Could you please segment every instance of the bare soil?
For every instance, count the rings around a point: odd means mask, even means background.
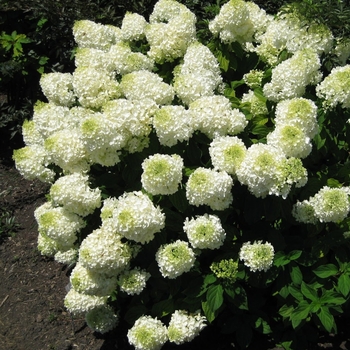
[[[18,229],[13,235],[4,239],[0,236],[0,350],[130,350],[134,349],[127,342],[126,334],[127,330],[120,327],[104,335],[94,332],[86,326],[83,318],[72,317],[64,307],[63,303],[69,278],[70,271],[67,266],[57,263],[51,259],[41,256],[37,249],[37,225],[33,215],[34,210],[45,201],[45,196],[48,191],[48,186],[37,181],[27,181],[18,172],[13,165],[0,160],[0,210],[5,210],[15,216]],[[202,336],[195,339],[190,343],[182,346],[176,346],[168,343],[163,349],[189,350],[194,349],[226,350],[236,348],[229,337],[225,338],[218,334],[210,331],[210,327],[206,327]],[[350,349],[350,325],[344,325],[344,329],[336,336],[328,335],[322,338],[314,349],[330,348],[335,349]],[[256,347],[248,347],[252,349],[266,350],[272,347],[261,343]]]

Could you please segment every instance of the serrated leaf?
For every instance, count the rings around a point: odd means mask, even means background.
[[[293,311],[290,316],[291,322],[300,320],[301,321],[307,318],[309,314],[310,310],[310,306],[308,302],[304,300],[303,299]]]
[[[208,305],[214,312],[220,308],[223,303],[223,290],[222,286],[218,284],[219,285],[211,285],[208,289],[206,296],[206,298]]]
[[[325,329],[329,332],[331,332],[334,325],[334,318],[332,314],[329,311],[328,307],[322,306],[324,307],[321,307],[320,311],[317,315]]]
[[[303,277],[302,273],[299,267],[300,266],[292,266],[291,268],[290,275],[292,280],[294,284],[300,285],[302,283]]]
[[[336,275],[338,273],[338,269],[336,265],[332,264],[325,264],[327,265],[322,265],[317,268],[314,270],[313,271],[318,277],[323,278],[328,278],[328,277]]]
[[[320,302],[323,304],[336,305],[340,305],[344,303],[345,303],[346,300],[344,299],[340,293],[335,292],[331,290],[326,290],[320,298]]]
[[[206,318],[208,321],[210,323],[214,321],[216,317],[215,313],[209,305],[210,304],[206,301],[202,302],[202,309]]]
[[[287,305],[283,305],[279,310],[280,315],[287,318],[288,316],[289,318],[292,313],[294,309],[295,308],[291,305],[289,306]]]
[[[294,286],[289,286],[288,289],[290,293],[293,297],[299,301],[303,301],[304,298],[302,293],[301,293],[299,289]]]
[[[304,296],[312,301],[318,301],[318,299],[319,299],[317,294],[317,290],[311,287],[304,282],[302,282],[301,285],[301,291]]]
[[[347,297],[350,291],[350,279],[349,275],[345,274],[341,274],[338,280],[338,289],[342,294],[345,297]]]
[[[271,328],[267,321],[260,317],[256,320],[255,324],[255,328],[263,334],[267,334],[271,333]]]

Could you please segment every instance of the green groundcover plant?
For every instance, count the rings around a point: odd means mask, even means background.
[[[168,341],[177,344],[189,343],[205,327],[217,327],[222,333],[231,334],[236,345],[245,349],[258,333],[287,349],[301,349],[323,332],[337,332],[337,323],[348,309],[350,288],[349,150],[350,64],[350,42],[336,38],[325,24],[306,22],[294,12],[271,16],[252,2],[232,0],[220,7],[205,31],[196,29],[196,16],[184,5],[172,0],[159,0],[148,20],[136,13],[126,13],[120,27],[83,20],[75,22],[73,33],[77,46],[74,73],[44,73],[39,83],[48,102],[37,102],[32,119],[23,124],[24,147],[13,152],[18,171],[27,178],[52,183],[46,203],[34,210],[39,229],[38,248],[43,255],[53,257],[56,261],[74,266],[64,304],[73,315],[84,315],[88,326],[101,333],[112,331],[121,323],[127,323],[129,343],[139,350],[158,350]]]

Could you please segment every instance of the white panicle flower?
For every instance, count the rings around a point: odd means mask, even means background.
[[[204,214],[203,216],[199,216],[190,220],[187,217],[184,223],[184,230],[187,235],[189,241],[193,248],[206,249],[217,249],[221,247],[225,239],[226,235],[225,231],[222,227],[220,219],[216,215],[212,215]]]
[[[255,95],[253,90],[249,90],[248,92],[243,94],[241,99],[242,103],[248,102],[250,105],[250,111],[254,116],[259,115],[265,115],[269,113],[268,109],[266,105],[266,101],[263,100]]]
[[[73,264],[77,261],[78,253],[78,249],[75,247],[70,249],[64,250],[58,250],[54,256],[54,260],[59,263],[68,265]]]
[[[50,193],[51,198],[54,204],[64,206],[68,210],[81,216],[86,216],[92,213],[95,209],[100,207],[101,203],[101,198],[100,194],[101,192],[98,188],[94,189],[89,188],[88,177],[78,173],[64,176],[60,178],[51,186]]]
[[[109,51],[105,51],[92,48],[77,48],[75,55],[75,67],[89,67],[98,70],[106,70],[109,72],[115,71],[115,65],[113,61],[110,57]]]
[[[337,43],[334,49],[334,54],[338,57],[339,63],[340,66],[344,66],[350,56],[350,38],[340,38],[342,39],[337,39]]]
[[[271,82],[264,85],[263,90],[264,94],[269,100],[277,102],[285,99],[289,99],[297,97],[301,97],[304,93],[307,85],[316,85],[320,80],[322,76],[319,70],[321,65],[320,63],[320,59],[316,52],[309,49],[304,49],[299,51],[298,51],[290,58],[281,63],[272,70],[272,77]]]
[[[81,138],[81,133],[76,129],[63,129],[54,133],[45,140],[44,146],[47,152],[50,156],[51,162],[57,165],[62,168],[64,172],[72,173],[75,172],[79,172],[83,173],[89,170],[90,167],[88,163],[86,151],[83,142]]]
[[[118,323],[118,316],[114,312],[111,307],[107,306],[100,306],[94,308],[86,313],[85,317],[86,325],[94,331],[98,332],[102,334],[106,333],[116,327]]]
[[[26,146],[36,145],[40,145],[42,146],[44,142],[44,139],[37,129],[34,121],[33,120],[29,120],[25,119],[23,123],[22,128],[22,132],[23,140]]]
[[[168,337],[167,327],[159,320],[150,316],[142,316],[138,319],[137,319],[132,328],[128,331],[127,335],[129,343],[135,347],[135,350],[160,350],[167,341]]]
[[[64,305],[68,310],[70,312],[75,315],[83,314],[97,307],[106,305],[107,297],[103,297],[91,295],[83,294],[78,292],[71,288],[65,297],[64,301]]]
[[[209,151],[210,157],[215,170],[224,171],[231,175],[235,175],[238,168],[242,162],[245,156],[247,150],[242,140],[235,136],[224,136],[215,138],[210,144]]]
[[[337,188],[331,188],[327,186],[324,186],[313,197],[308,200],[314,209],[316,217],[322,222],[339,222],[347,217],[350,209],[349,196],[349,187]]]
[[[304,98],[300,97],[281,101],[277,103],[276,107],[275,116],[275,126],[288,125],[295,126],[302,130],[311,140],[318,132],[317,111],[317,105],[311,100]]]
[[[158,250],[156,254],[156,260],[158,264],[162,276],[170,279],[174,279],[186,272],[188,272],[193,266],[195,262],[195,255],[192,249],[189,247],[188,242],[178,240],[173,243],[162,245]]]
[[[37,102],[34,107],[33,121],[37,130],[45,139],[55,132],[60,130],[66,127],[68,123],[69,119],[69,108],[65,106],[59,106],[52,103]]]
[[[162,105],[172,104],[171,103],[174,97],[174,91],[172,87],[164,82],[163,83],[163,79],[156,74],[145,70],[140,70],[142,71],[137,71],[124,75],[121,81],[120,86],[126,98],[130,100],[149,99],[154,100],[157,104]]]
[[[155,112],[153,119],[153,127],[155,128],[160,144],[162,145],[171,147],[180,142],[189,140],[193,133],[193,127],[191,118],[191,114],[183,106],[177,105],[170,105],[168,106],[163,106]]]
[[[64,244],[73,245],[77,238],[77,234],[85,225],[84,220],[76,214],[69,211],[62,207],[58,207],[54,208],[50,206],[42,206],[35,210],[35,217],[38,224],[38,228],[40,233],[47,236],[52,239],[56,240],[60,244]]]
[[[184,165],[183,160],[178,154],[171,155],[159,154],[154,155],[150,156],[143,161],[142,166],[143,172],[141,176],[141,182],[144,189],[153,195],[169,195],[176,192],[182,180],[182,170]]]
[[[316,93],[317,97],[323,99],[323,106],[330,109],[335,107],[336,105],[341,104],[342,108],[350,108],[350,65],[345,65],[347,66],[333,68],[329,75],[316,87]]]
[[[118,198],[117,206],[113,214],[113,216],[116,221],[116,227],[118,232],[128,239],[144,244],[149,242],[154,238],[154,234],[161,231],[165,225],[165,216],[159,207],[155,207],[149,197],[140,191],[133,192],[125,193]]]
[[[71,106],[75,101],[75,97],[73,91],[73,76],[69,73],[63,73],[55,72],[41,75],[40,81],[40,85],[43,92],[46,97],[49,101],[58,105],[67,106]]]
[[[222,42],[227,43],[236,42],[243,43],[247,42],[252,41],[253,37],[255,31],[254,26],[250,18],[250,14],[249,9],[245,1],[241,0],[231,0],[223,5],[220,10],[219,14],[209,23],[209,29],[215,36],[219,36]]]
[[[169,341],[174,343],[178,345],[188,342],[192,341],[196,336],[198,336],[202,329],[206,327],[206,320],[205,316],[201,316],[199,311],[194,314],[190,314],[184,310],[176,310],[171,316],[168,328],[168,333]]]
[[[71,273],[70,278],[70,282],[75,291],[81,293],[90,295],[105,296],[109,296],[116,288],[117,284],[117,280],[116,276],[109,276],[103,273],[98,273],[92,270],[87,269],[79,263],[74,267]]]
[[[289,125],[277,125],[274,130],[267,135],[267,144],[273,146],[283,152],[283,154],[287,157],[306,158],[310,153],[312,149],[311,139],[297,126]]]
[[[57,242],[58,241],[53,240],[46,236],[40,234],[40,232],[39,231],[38,236],[37,247],[41,254],[41,255],[49,257],[54,257],[54,255],[58,252],[60,248]]]
[[[312,205],[309,200],[305,200],[301,202],[298,201],[293,207],[292,212],[293,217],[299,222],[309,224],[315,224],[318,222],[318,218],[315,215],[315,211]]]
[[[250,268],[250,271],[254,272],[257,271],[266,271],[272,266],[274,258],[274,248],[271,244],[267,242],[263,244],[262,241],[255,241],[252,245],[249,240],[243,244],[240,250],[239,255],[239,259],[244,261],[244,265]]]
[[[144,17],[136,13],[133,13],[127,12],[123,18],[121,27],[122,35],[123,40],[128,41],[136,41],[140,40],[144,37],[145,33],[145,28],[147,24],[147,22]]]
[[[150,16],[150,23],[146,28],[146,37],[150,47],[148,55],[158,63],[162,63],[165,61],[172,61],[184,55],[189,44],[196,40],[196,26],[195,28],[196,19],[195,15],[184,5],[172,0],[159,0],[156,4],[152,13]]]
[[[103,50],[108,50],[111,45],[115,42],[116,38],[115,32],[111,26],[104,25],[87,20],[79,20],[81,21],[76,21],[73,27],[73,32],[74,38],[79,47],[83,48],[87,47],[92,48]]]
[[[119,280],[120,290],[130,295],[140,294],[145,287],[146,285],[147,280],[149,279],[151,275],[147,272],[144,270],[140,270],[140,268],[134,268],[136,269],[124,271],[119,277]]]
[[[33,144],[33,145],[24,147],[14,151],[13,155],[13,159],[15,162],[16,169],[20,172],[23,177],[30,180],[38,179],[43,182],[50,183],[54,181],[55,173],[54,171],[49,169],[46,167],[49,163],[49,156],[47,152],[43,146]]]
[[[226,136],[227,134],[234,135],[243,131],[248,122],[246,119],[244,114],[237,109],[232,109],[230,101],[225,96],[218,95],[214,96],[206,96],[198,99],[190,104],[189,109],[192,115],[194,125],[196,129],[202,132],[211,138],[222,136]]]
[[[199,167],[189,177],[186,187],[186,196],[190,204],[195,206],[204,205],[208,205],[213,210],[222,210],[227,209],[232,202],[233,199],[231,191],[233,184],[232,178],[224,171],[220,172],[210,169]]]
[[[121,97],[121,94],[119,83],[114,78],[112,73],[106,70],[91,68],[93,67],[77,67],[73,74],[73,85],[74,91],[81,105],[86,108],[97,109],[101,108],[107,101]]]
[[[254,89],[260,87],[261,87],[263,78],[264,76],[264,71],[258,70],[252,69],[254,70],[251,70],[247,73],[243,75],[243,79],[246,84],[252,89]]]
[[[151,58],[139,52],[132,52],[131,48],[129,43],[125,42],[119,42],[112,46],[109,52],[109,59],[113,64],[117,73],[121,75],[124,75],[135,71],[144,70],[152,71],[154,67],[154,62]]]
[[[128,244],[122,242],[119,236],[113,233],[106,232],[106,231],[100,228],[95,230],[84,239],[81,244],[79,254],[79,258],[78,262],[87,269],[99,273],[104,273],[111,275],[119,273],[126,268],[127,268],[131,259],[131,249]]]
[[[237,177],[240,183],[248,186],[249,191],[257,197],[264,197],[272,192],[272,189],[279,185],[279,165],[285,158],[281,151],[270,145],[260,143],[254,144],[248,148],[244,159],[236,172]]]

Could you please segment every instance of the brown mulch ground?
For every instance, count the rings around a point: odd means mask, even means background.
[[[45,197],[49,187],[37,181],[26,181],[11,164],[0,161],[0,214],[5,210],[15,216],[19,228],[15,234],[4,239],[0,235],[0,350],[129,350],[134,348],[127,344],[126,329],[117,329],[105,335],[96,334],[86,326],[83,318],[72,318],[63,305],[70,272],[67,267],[41,255],[37,250],[37,227],[33,214],[34,210],[45,201]],[[197,338],[191,343],[181,346],[176,346],[168,343],[162,349],[193,350],[197,349],[224,350],[233,349],[234,345],[228,338],[224,339],[219,335],[210,333],[208,326],[203,332],[203,336]],[[349,325],[337,336],[325,336],[314,349],[350,349],[350,329]],[[259,350],[266,350],[272,346],[260,344]]]

